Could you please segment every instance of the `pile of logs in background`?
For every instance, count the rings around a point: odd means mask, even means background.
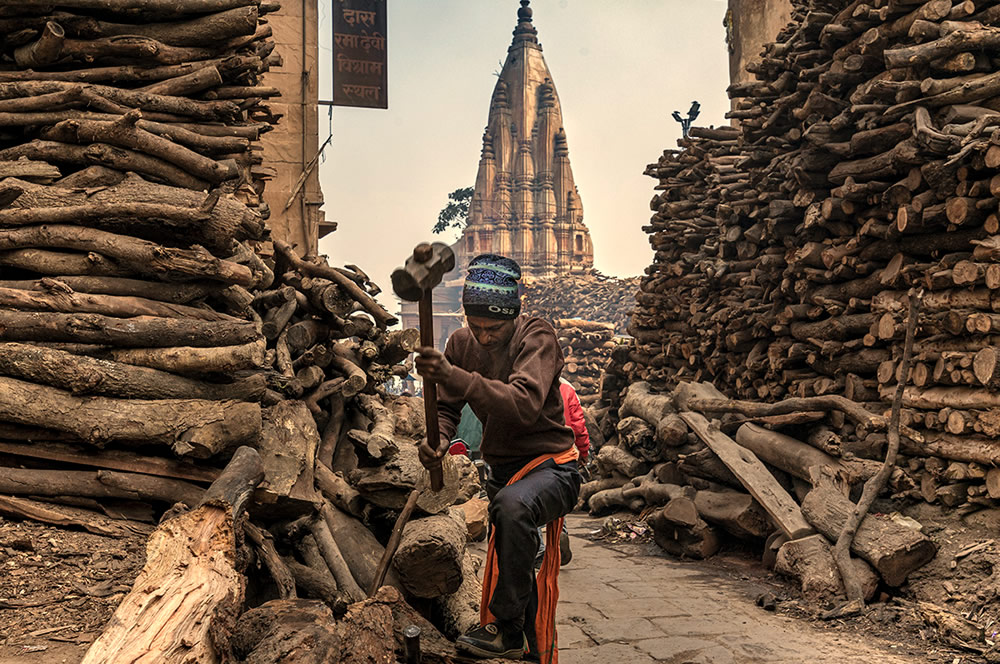
[[[625,333],[629,317],[634,307],[639,278],[614,278],[593,271],[585,274],[527,280],[522,302],[522,312],[545,319],[555,326],[566,361],[562,375],[573,385],[585,406],[598,404],[602,399],[618,399],[625,383],[605,375],[612,351]]]
[[[664,390],[682,380],[708,380],[729,396],[761,401],[828,395],[843,395],[875,413],[884,413],[897,380],[905,379],[903,424],[910,429],[902,444],[913,486],[908,495],[951,506],[998,505],[1000,482],[994,470],[1000,450],[993,442],[1000,410],[995,290],[999,282],[1000,115],[993,63],[981,50],[1000,36],[1000,8],[994,2],[847,3],[795,2],[794,20],[764,52],[753,82],[730,87],[740,128],[693,129],[677,150],[670,150],[646,172],[659,180],[649,230],[655,257],[637,295],[639,308],[629,327],[636,340],[624,369],[628,376]],[[837,416],[808,432],[828,450],[881,459],[885,434],[864,434]],[[908,290],[925,290],[911,372],[898,376]]]
[[[353,642],[359,662],[368,646],[392,650],[392,616],[424,626],[425,652],[450,648],[406,602],[416,604],[452,636],[478,620],[475,562],[464,550],[469,530],[485,519],[474,467],[448,459],[446,491],[421,493],[389,568],[378,567],[398,515],[424,475],[415,451],[424,426],[419,399],[386,397],[380,386],[394,373],[407,375],[405,361],[417,342],[416,330],[386,331],[397,320],[374,300],[379,290],[358,267],[338,268],[270,238],[261,193],[271,171],[260,161],[258,139],[275,120],[264,102],[278,93],[261,79],[276,57],[265,15],[280,8],[270,0],[72,0],[58,9],[30,1],[0,10],[0,458],[0,514],[116,536],[134,522],[161,523],[150,539],[146,570],[86,659],[101,662],[183,643],[171,656],[206,662],[227,650],[255,661],[283,661],[277,649],[284,635],[306,629],[307,614],[329,619],[376,592],[378,576],[404,594],[384,591],[357,611],[376,617],[327,623],[330,648]],[[178,604],[170,612],[143,612],[166,587]],[[248,607],[275,596],[286,604],[266,605],[234,631],[236,619]],[[249,556],[235,553],[245,539]]]
[[[995,441],[1000,413],[1000,312],[994,292],[1000,284],[1000,80],[990,46],[1000,43],[1000,4],[990,1],[914,0],[793,1],[793,19],[752,68],[757,80],[729,87],[739,127],[697,128],[646,170],[657,182],[648,231],[655,254],[637,293],[638,308],[628,327],[634,344],[617,356],[609,371],[661,394],[704,380],[720,390],[713,398],[787,404],[784,410],[725,408],[703,411],[710,418],[729,412],[721,430],[769,463],[808,520],[806,526],[836,540],[843,514],[836,492],[806,471],[813,466],[831,468],[851,485],[870,475],[887,450],[885,420],[896,384],[904,381],[901,455],[886,492],[906,505],[926,501],[963,514],[1000,505],[1000,446]],[[739,531],[733,521],[743,498],[728,497],[720,514],[719,486],[746,489],[687,419],[678,417],[678,404],[642,413],[634,397],[613,401],[604,425],[611,439],[602,457],[627,452],[628,458],[603,461],[601,487],[618,492],[590,497],[591,511],[679,502],[650,520],[665,548],[690,555],[708,555],[718,546],[718,533]],[[900,372],[906,310],[913,293],[923,290],[911,371]],[[872,565],[887,585],[899,585],[900,573],[880,566],[885,552],[853,550]],[[738,513],[741,537],[763,538],[767,533],[745,526],[759,521],[760,513]],[[802,550],[783,556],[785,570],[828,556]],[[745,422],[750,412],[769,414],[765,421]],[[925,541],[914,545],[925,562],[930,548]],[[794,408],[790,399],[829,399],[827,403],[811,401]]]
[[[578,319],[612,324],[614,331],[624,335],[630,313],[635,305],[635,294],[639,285],[639,277],[625,278],[610,277],[594,270],[583,274],[567,274],[561,276],[537,279],[527,278],[522,299],[522,312],[552,321],[564,318]]]

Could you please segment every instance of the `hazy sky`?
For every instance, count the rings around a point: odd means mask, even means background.
[[[389,275],[421,240],[445,239],[430,232],[449,191],[474,184],[492,90],[516,25],[517,0],[388,0],[389,110],[334,108],[332,124],[333,140],[320,169],[327,218],[339,222],[338,230],[320,241],[320,249],[336,264],[356,263],[387,291],[391,290]],[[595,268],[616,276],[637,276],[653,259],[642,225],[648,223],[655,180],[642,174],[646,165],[655,161],[665,148],[675,148],[681,126],[670,117],[674,109],[685,115],[693,99],[702,103],[697,125],[726,124],[728,69],[723,24],[726,0],[532,0],[533,22],[562,105],[572,167],[595,248]],[[329,3],[321,2],[321,80],[329,81]],[[326,115],[320,120],[320,141],[328,135]],[[329,99],[329,85],[320,95]]]

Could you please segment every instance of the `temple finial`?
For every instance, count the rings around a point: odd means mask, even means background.
[[[514,37],[514,42],[528,41],[537,43],[537,32],[532,23],[532,10],[529,6],[531,0],[520,0],[520,7],[517,12],[518,19],[518,23],[513,33]]]

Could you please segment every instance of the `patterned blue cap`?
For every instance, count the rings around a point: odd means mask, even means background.
[[[498,319],[514,319],[520,314],[519,280],[521,276],[520,266],[512,259],[494,254],[482,254],[471,260],[463,291],[463,305],[466,315],[471,316]]]

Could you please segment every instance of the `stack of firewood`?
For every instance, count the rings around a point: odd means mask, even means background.
[[[1000,478],[986,479],[998,456],[990,442],[998,407],[993,286],[1000,282],[996,168],[1000,161],[1000,122],[990,64],[979,49],[1000,31],[1000,11],[994,3],[904,2],[878,7],[861,1],[842,5],[796,1],[794,20],[764,52],[755,81],[730,87],[740,129],[693,130],[680,151],[670,151],[647,172],[660,180],[650,230],[656,257],[643,282],[630,329],[637,340],[629,375],[665,390],[681,379],[709,380],[727,394],[749,399],[843,395],[880,414],[897,380],[907,380],[902,421],[912,432],[904,441],[922,497],[949,505],[996,505]],[[903,314],[911,287],[926,290],[917,333],[916,363],[908,376],[898,376]],[[851,426],[835,420],[833,430],[855,454],[878,458],[886,442],[883,434],[856,435]]]
[[[0,286],[0,341],[4,342],[0,412],[6,454],[107,469],[95,472],[3,466],[3,493],[189,502],[199,492],[185,480],[205,480],[210,468],[194,468],[189,459],[226,459],[239,444],[256,444],[262,432],[261,400],[267,392],[266,375],[246,373],[262,368],[266,347],[251,312],[252,291],[270,286],[274,275],[253,249],[266,235],[261,194],[267,170],[260,168],[253,144],[269,126],[264,99],[277,91],[258,85],[274,44],[262,15],[277,7],[248,1],[200,2],[81,0],[59,10],[29,2],[5,9],[0,25],[3,41],[0,74]],[[148,474],[132,478],[110,470]],[[85,448],[109,448],[92,456]],[[125,450],[151,455],[149,462]]]
[[[276,57],[264,15],[279,8],[276,3],[247,0],[76,0],[53,7],[30,2],[2,11],[0,23],[0,343],[0,514],[112,535],[126,531],[132,522],[164,520],[150,540],[148,566],[86,661],[112,661],[135,649],[146,653],[184,643],[192,659],[230,648],[244,657],[256,648],[207,637],[227,634],[243,609],[247,581],[259,597],[313,597],[337,614],[375,591],[382,581],[403,590],[407,599],[432,597],[433,618],[449,634],[466,629],[476,619],[477,577],[466,549],[466,516],[449,508],[462,501],[473,527],[483,520],[475,468],[457,459],[446,463],[446,491],[414,493],[426,480],[415,450],[423,432],[420,400],[387,397],[381,387],[388,378],[412,368],[403,364],[417,342],[416,330],[387,331],[397,320],[374,300],[379,290],[358,267],[338,268],[268,237],[261,193],[271,171],[260,163],[256,141],[275,119],[262,102],[278,93],[259,79]],[[269,570],[245,577],[237,569],[233,523],[243,524],[253,568]],[[397,517],[411,495],[417,496],[414,519],[395,536],[396,555],[381,561]],[[170,615],[142,610],[159,587],[179,602]],[[178,502],[195,509],[180,515],[165,510]]]
[[[553,321],[564,356],[563,377],[570,382],[585,405],[600,399],[602,374],[609,360],[614,345],[614,324],[576,319],[557,319]]]
[[[523,313],[540,317],[551,322],[564,317],[612,324],[614,331],[624,333],[628,317],[635,304],[635,293],[638,287],[638,278],[617,278],[604,275],[596,270],[581,274],[570,274],[540,279],[526,278],[522,306]]]

